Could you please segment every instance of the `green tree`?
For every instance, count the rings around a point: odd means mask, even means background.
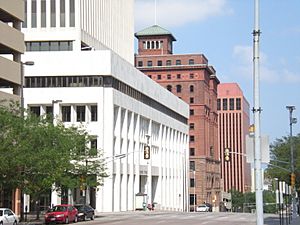
[[[13,105],[8,108],[0,106],[0,153],[2,160],[0,167],[0,191],[2,187],[14,189],[19,188],[25,193],[30,195],[33,200],[39,200],[40,195],[52,189],[60,191],[64,188],[71,188],[80,187],[81,183],[80,176],[85,176],[85,186],[95,187],[101,185],[106,174],[102,156],[102,152],[96,149],[91,149],[89,145],[91,138],[85,130],[80,128],[72,127],[67,128],[61,123],[54,125],[51,118],[42,116],[38,117],[28,112],[24,118],[19,106]]]

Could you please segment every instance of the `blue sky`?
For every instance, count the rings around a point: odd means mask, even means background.
[[[174,44],[174,54],[195,53],[203,53],[208,59],[210,64],[216,69],[218,78],[222,82],[235,82],[239,84],[252,109],[253,105],[253,73],[252,54],[253,38],[252,33],[254,26],[254,0],[156,0],[156,18],[157,24],[172,32],[177,40]],[[293,134],[300,134],[300,12],[300,0],[260,0],[260,29],[262,33],[260,39],[260,105],[263,110],[261,116],[261,133],[269,136],[271,142],[278,138],[289,135],[289,114],[285,105],[293,105],[297,108],[292,115],[298,119],[298,123],[293,126]],[[135,32],[155,24],[155,0],[135,0]],[[253,118],[252,111],[250,115],[252,122]]]

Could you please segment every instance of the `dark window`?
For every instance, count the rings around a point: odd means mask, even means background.
[[[53,106],[46,106],[46,114],[51,115],[53,115]]]
[[[167,74],[167,79],[171,80],[169,79],[171,79],[171,74]]]
[[[192,85],[190,85],[190,92],[194,92],[194,86]]]
[[[195,187],[195,182],[194,178],[191,178],[190,181],[190,187]]]
[[[32,28],[36,28],[37,26],[37,4],[36,0],[32,0],[31,11],[31,26]]]
[[[181,74],[177,74],[177,79],[181,79]]]
[[[234,98],[230,98],[229,101],[229,110],[234,110]]]
[[[194,103],[194,98],[192,97],[191,96],[190,101],[191,104]]]
[[[227,110],[228,108],[227,109],[228,105],[228,101],[225,97],[223,100],[223,110]]]
[[[236,101],[236,110],[241,110],[241,98],[237,98]]]
[[[190,205],[197,205],[197,197],[196,196],[198,195],[190,194]]]
[[[92,138],[90,142],[91,144],[90,151],[89,152],[89,156],[97,156],[97,138],[93,138],[93,140]]]
[[[171,60],[167,60],[166,63],[167,66],[171,66]]]
[[[194,79],[194,74],[190,74],[190,79]]]
[[[171,92],[172,92],[172,86],[171,85],[167,85],[167,90]]]
[[[65,122],[70,122],[71,120],[71,106],[62,106],[62,121]]]
[[[50,19],[51,27],[55,27],[56,25],[56,2],[55,0],[51,0],[50,5],[51,3],[50,8],[50,12],[51,14]]]
[[[152,65],[152,61],[148,61],[147,64],[147,66],[151,67]]]
[[[195,140],[195,136],[191,135],[193,136],[190,136],[190,142],[194,142]]]
[[[189,126],[192,131],[194,128],[194,123],[190,123]]]
[[[195,148],[190,148],[190,156],[195,156]]]
[[[77,121],[78,122],[84,122],[85,120],[85,106],[76,106]]]
[[[177,93],[181,93],[182,89],[182,86],[180,85],[176,85],[176,89]]]
[[[91,108],[91,121],[97,121],[97,105],[92,105]]]
[[[143,61],[138,61],[138,67],[142,67],[143,65]]]
[[[190,109],[190,115],[194,115],[194,110],[192,109]]]
[[[161,80],[161,75],[157,75],[157,80]]]
[[[190,171],[195,171],[195,161],[190,161]]]
[[[217,99],[217,110],[221,110],[221,99]]]
[[[194,59],[189,59],[189,65],[193,65],[194,63]]]
[[[41,115],[40,110],[40,106],[32,106],[31,105],[30,110],[31,113],[37,115],[35,116],[40,116]]]
[[[181,65],[181,60],[176,60],[176,65]]]
[[[65,0],[60,0],[60,27],[65,27]]]
[[[46,0],[41,0],[41,27],[46,27]]]
[[[70,0],[69,6],[70,8],[70,17],[69,15],[70,19],[70,27],[75,27],[75,3],[74,1],[76,0]]]
[[[162,66],[162,61],[160,60],[157,61],[157,66]]]

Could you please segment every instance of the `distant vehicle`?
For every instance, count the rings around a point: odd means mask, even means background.
[[[78,210],[72,205],[67,204],[63,204],[61,205],[57,205],[47,211],[45,215],[45,222],[46,224],[53,223],[64,223],[68,224],[70,222],[75,222],[75,224],[78,220]]]
[[[209,207],[205,204],[201,204],[196,207],[196,212],[209,212]]]
[[[90,207],[92,206],[81,204],[77,204],[79,205],[75,205],[75,209],[76,207],[78,211],[78,218],[79,220],[83,220],[84,221],[88,219],[93,220],[94,220],[95,216],[95,212],[94,208]]]
[[[15,215],[13,211],[7,208],[0,208],[0,224],[3,225],[17,225],[18,221],[18,219],[16,215]]]

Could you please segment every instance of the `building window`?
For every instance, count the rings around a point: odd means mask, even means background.
[[[177,74],[177,79],[181,79],[181,74]]]
[[[53,115],[53,106],[46,106],[46,114],[49,115]]]
[[[69,15],[70,21],[70,27],[75,27],[75,3],[74,1],[76,0],[70,0],[69,6],[70,10],[70,17]]]
[[[181,60],[176,60],[176,65],[181,65]]]
[[[38,116],[42,115],[41,114],[40,110],[40,106],[31,106],[30,108],[30,112],[35,115]]]
[[[195,161],[190,161],[190,171],[195,171]]]
[[[190,156],[195,156],[195,148],[190,148]]]
[[[195,124],[194,123],[190,123],[189,126],[190,129],[193,130],[194,130],[194,126]]]
[[[157,66],[162,66],[162,61],[160,60],[157,61]]]
[[[142,67],[143,65],[143,61],[138,61],[138,67]]]
[[[189,65],[193,65],[194,63],[194,59],[189,59]]]
[[[191,194],[190,195],[190,205],[197,205],[197,195]]]
[[[172,86],[171,85],[167,85],[167,90],[171,92],[172,92]]]
[[[73,47],[73,42],[71,41],[35,41],[31,42],[25,42],[26,47],[26,51],[72,51]]]
[[[176,85],[176,91],[177,93],[181,93],[182,90],[182,86],[180,85]]]
[[[234,110],[234,98],[230,98],[229,101],[229,110]]]
[[[196,179],[192,178],[190,180],[190,187],[195,187],[195,180]]]
[[[192,85],[190,85],[190,92],[194,92],[194,86]]]
[[[71,120],[71,106],[62,106],[62,121],[65,122],[70,122]]]
[[[41,27],[46,27],[46,0],[41,0]]]
[[[97,105],[92,105],[91,108],[91,121],[97,121],[97,113],[98,115],[97,109]]]
[[[236,101],[236,110],[241,110],[241,98],[237,98]]]
[[[161,75],[157,75],[157,80],[161,80]]]
[[[92,140],[91,138],[90,145],[89,156],[97,156],[97,138],[93,138]]]
[[[167,74],[167,79],[170,80],[171,78],[171,74]]]
[[[194,115],[194,109],[190,109],[190,115]]]
[[[60,27],[65,27],[65,0],[60,0]]]
[[[78,122],[84,122],[85,120],[85,106],[76,106],[77,121]]]
[[[23,29],[24,28],[27,28],[27,0],[25,0],[24,3],[24,9],[25,7],[24,12],[24,20],[22,24]]]
[[[191,104],[194,103],[194,98],[192,97],[191,96],[190,101]]]
[[[51,0],[50,5],[50,14],[51,12],[50,17],[50,25],[51,27],[55,27],[56,25],[56,0]]]
[[[221,99],[217,99],[217,110],[221,110]]]
[[[152,79],[152,75],[148,75],[149,78]]]
[[[31,26],[32,28],[36,28],[37,26],[37,4],[36,0],[32,0],[31,5]]]
[[[151,67],[152,65],[152,61],[148,61],[147,64],[148,67]]]
[[[171,66],[171,60],[167,60],[166,63],[167,66]]]
[[[227,110],[228,108],[227,109],[228,105],[228,101],[225,97],[223,100],[223,110]]]
[[[190,76],[190,79],[194,79],[194,74],[190,74],[189,78]]]
[[[190,142],[194,142],[195,140],[195,136],[191,135],[193,136],[190,136]]]

